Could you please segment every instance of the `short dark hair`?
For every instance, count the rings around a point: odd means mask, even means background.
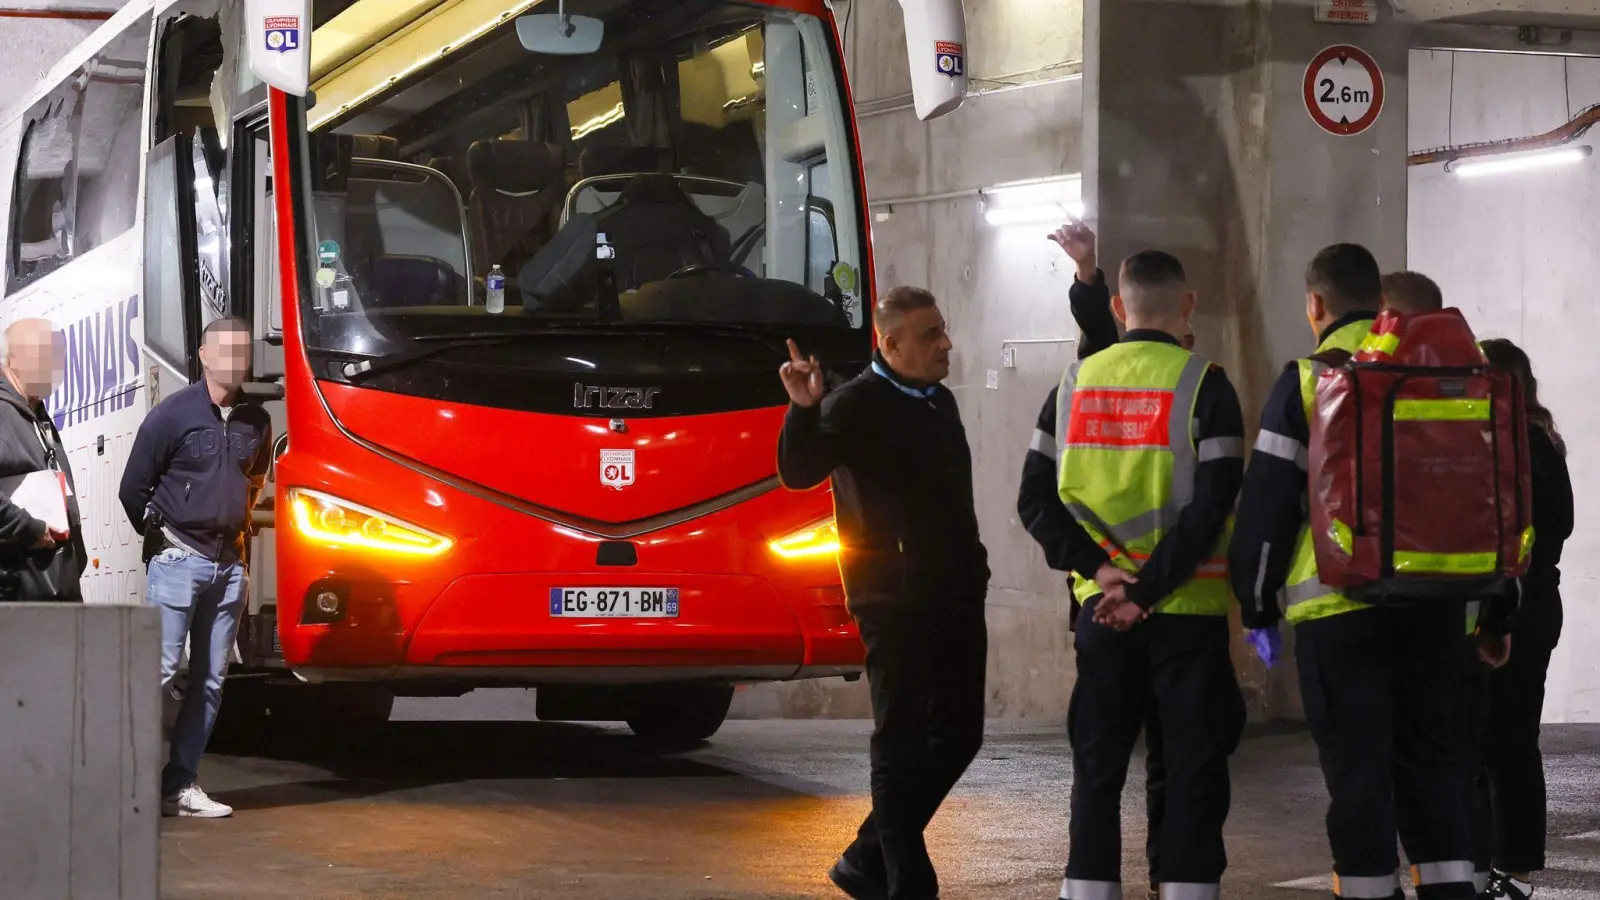
[[[1384,306],[1402,313],[1411,314],[1443,310],[1444,304],[1441,288],[1430,278],[1414,271],[1400,271],[1384,275],[1381,283]]]
[[[937,305],[936,299],[931,292],[923,288],[908,286],[898,286],[890,290],[877,301],[875,313],[875,322],[880,332],[886,332],[896,326],[908,315],[915,310],[932,308]]]
[[[1340,316],[1360,310],[1378,310],[1382,304],[1382,283],[1381,272],[1375,259],[1365,247],[1351,243],[1342,243],[1329,246],[1320,251],[1307,266],[1305,279],[1308,292],[1320,295],[1326,304],[1328,313],[1334,316]]]
[[[225,332],[236,332],[249,334],[253,331],[250,326],[241,319],[236,317],[221,317],[207,324],[202,331],[202,342],[213,334]]]
[[[1186,273],[1180,261],[1173,255],[1163,251],[1150,249],[1136,253],[1125,260],[1121,272],[1121,280],[1130,285],[1142,288],[1157,288],[1179,286],[1187,283]]]

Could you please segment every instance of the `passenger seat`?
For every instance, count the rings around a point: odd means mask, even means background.
[[[550,239],[554,229],[554,218],[565,195],[562,185],[566,152],[560,145],[505,139],[475,141],[468,150],[468,167],[472,188],[468,202],[469,221],[474,235],[474,271],[483,277],[493,264],[499,264],[510,277]]]
[[[599,213],[596,227],[615,250],[614,272],[617,291],[626,291],[659,280],[691,265],[724,265],[731,262],[731,241],[727,229],[698,208],[670,174],[640,174],[628,181],[617,201]]]

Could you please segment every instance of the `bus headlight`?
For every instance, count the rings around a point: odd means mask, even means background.
[[[769,546],[773,552],[786,559],[795,559],[837,554],[841,546],[835,521],[831,518],[825,521],[769,542]]]
[[[295,526],[303,535],[324,543],[338,546],[417,556],[433,557],[442,554],[454,544],[452,540],[385,514],[321,492],[292,487],[287,492]]]

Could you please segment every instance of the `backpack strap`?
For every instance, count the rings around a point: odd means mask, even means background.
[[[1329,368],[1335,368],[1343,366],[1353,358],[1353,354],[1343,349],[1334,348],[1312,355],[1308,359]]]

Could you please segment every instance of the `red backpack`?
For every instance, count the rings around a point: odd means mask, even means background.
[[[1495,593],[1526,571],[1532,540],[1528,436],[1522,385],[1512,373],[1490,366],[1458,309],[1409,315],[1383,311],[1355,355],[1335,350],[1311,358],[1323,365],[1316,379],[1314,413],[1310,420],[1309,471],[1310,524],[1320,580],[1359,600],[1430,597],[1465,598]]]

